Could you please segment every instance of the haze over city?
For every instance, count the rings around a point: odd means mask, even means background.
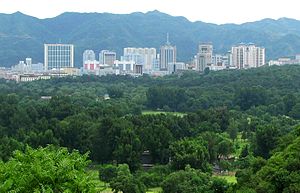
[[[125,14],[133,12],[145,12],[154,10],[158,10],[175,16],[183,16],[192,21],[201,21],[219,24],[232,23],[240,24],[241,23],[254,21],[267,18],[277,19],[283,17],[293,18],[299,20],[300,16],[298,13],[298,5],[297,1],[292,0],[278,1],[280,0],[270,1],[264,1],[254,0],[247,2],[241,3],[241,1],[233,0],[222,1],[214,0],[206,1],[184,0],[129,0],[125,1],[121,0],[112,0],[108,1],[100,0],[76,0],[71,2],[67,0],[26,0],[0,0],[0,13],[11,13],[19,11],[32,16],[40,18],[45,18],[54,17],[64,12],[107,12],[119,14]]]

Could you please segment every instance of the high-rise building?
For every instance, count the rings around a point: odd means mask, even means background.
[[[100,64],[104,64],[108,65],[113,66],[116,59],[116,52],[111,51],[107,50],[102,50],[99,54],[99,60]]]
[[[213,46],[211,43],[200,43],[199,46],[198,52],[196,58],[196,65],[197,70],[203,72],[205,68],[206,68],[212,64]]]
[[[27,66],[31,66],[32,64],[32,58],[26,58],[25,61],[26,59],[26,64]]]
[[[257,47],[253,44],[244,44],[242,43],[237,46],[233,46],[231,50],[232,58],[232,66],[234,66],[238,69],[242,69],[253,68],[259,67],[265,65],[265,48],[259,47]]]
[[[156,57],[156,49],[154,48],[141,48],[127,47],[129,48],[124,48],[124,52],[123,59],[126,61],[133,61],[137,64],[139,64],[143,66],[143,68],[144,72],[148,72],[152,70]]]
[[[168,69],[169,63],[170,65],[174,65],[175,62],[176,64],[176,46],[172,46],[169,41],[169,35],[167,35],[167,40],[166,44],[160,47],[160,70],[165,71],[169,70]]]
[[[96,60],[94,51],[92,50],[85,50],[83,54],[83,64],[85,64],[85,61],[95,61]]]
[[[57,69],[66,68],[73,68],[74,66],[74,46],[71,44],[44,44],[44,60],[45,70]]]

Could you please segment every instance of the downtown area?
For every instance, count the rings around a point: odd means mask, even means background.
[[[229,69],[243,69],[256,68],[265,65],[265,48],[259,47],[252,43],[247,44],[241,43],[233,47],[225,54],[215,54],[213,51],[213,43],[200,43],[198,46],[198,52],[189,63],[177,61],[177,47],[169,42],[169,36],[168,34],[166,44],[161,46],[159,50],[155,48],[142,48],[130,47],[124,48],[123,55],[119,60],[116,52],[109,50],[104,50],[100,51],[99,55],[92,50],[85,50],[82,54],[82,65],[79,69],[75,67],[74,54],[76,50],[76,46],[72,44],[44,44],[44,63],[32,63],[32,58],[29,57],[10,68],[4,68],[0,69],[0,77],[21,82],[31,81],[41,79],[50,79],[51,77],[76,76],[84,75],[84,74],[101,76],[109,74],[139,76],[144,74],[148,74],[152,76],[161,76],[188,71],[196,71],[202,73],[207,69],[214,71]],[[277,61],[271,61],[270,65],[281,65],[284,64]],[[281,59],[288,64],[291,64],[289,59]]]
[[[200,43],[198,46],[198,51],[189,62],[182,62],[177,60],[177,48],[169,42],[169,36],[168,34],[166,44],[161,46],[159,50],[155,48],[149,48],[127,47],[123,49],[123,55],[118,58],[117,53],[111,50],[101,50],[99,54],[91,50],[85,50],[82,54],[82,66],[79,68],[75,67],[74,54],[76,50],[76,46],[72,44],[44,44],[44,63],[32,63],[32,58],[29,57],[10,68],[0,68],[0,77],[5,79],[14,80],[18,82],[24,82],[42,79],[49,79],[52,77],[74,76],[89,75],[94,75],[101,76],[110,74],[139,76],[145,74],[153,76],[161,76],[179,73],[186,71],[194,71],[202,73],[206,70],[216,71],[228,69],[247,69],[260,67],[266,65],[270,66],[277,65],[279,66],[289,64],[300,64],[300,54],[293,57],[282,57],[277,60],[271,60],[266,64],[266,51],[264,47],[259,47],[252,43],[242,43],[232,46],[230,50],[224,54],[214,54],[213,43]]]

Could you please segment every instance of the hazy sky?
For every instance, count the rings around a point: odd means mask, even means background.
[[[300,13],[299,8],[300,3],[296,0],[215,0],[0,0],[0,13],[12,13],[18,11],[40,18],[44,18],[53,17],[67,11],[80,12],[96,12],[125,13],[129,13],[138,11],[143,12],[151,11],[156,9],[174,16],[183,16],[192,21],[202,21],[220,24],[227,23],[241,23],[259,20],[265,18],[270,18],[277,19],[281,17],[286,17],[298,19],[300,20]]]

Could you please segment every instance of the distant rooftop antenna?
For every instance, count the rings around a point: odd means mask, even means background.
[[[167,40],[166,44],[169,45],[170,45],[169,38],[169,33],[167,33]]]

